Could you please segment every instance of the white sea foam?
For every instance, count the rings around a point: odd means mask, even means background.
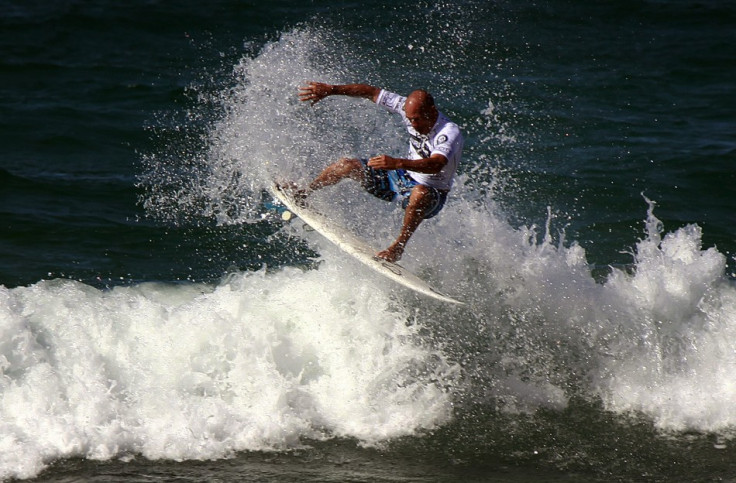
[[[319,270],[286,269],[279,271],[235,274],[217,287],[146,284],[103,292],[76,282],[57,280],[1,292],[0,359],[2,398],[0,425],[0,476],[32,477],[48,460],[75,455],[103,459],[138,453],[150,458],[191,459],[221,457],[238,450],[282,449],[296,446],[302,438],[321,438],[326,434],[353,437],[371,443],[444,424],[450,416],[451,398],[447,389],[453,385],[458,371],[441,353],[421,343],[408,315],[372,284],[346,285],[344,272],[324,263]]]
[[[650,232],[637,246],[634,272],[615,270],[606,283],[594,282],[580,247],[559,245],[533,230],[511,228],[490,211],[459,200],[448,206],[449,214],[426,226],[411,247],[432,256],[408,261],[414,268],[468,302],[464,308],[424,301],[370,273],[311,233],[301,234],[326,256],[316,270],[290,268],[233,274],[217,286],[149,283],[103,291],[73,281],[53,280],[0,292],[0,477],[36,475],[48,462],[67,455],[101,459],[139,454],[149,458],[196,459],[224,457],[235,451],[292,448],[311,438],[346,436],[371,444],[448,424],[453,415],[455,398],[461,393],[510,413],[565,407],[572,391],[599,398],[614,412],[638,411],[664,429],[726,432],[736,424],[731,408],[735,393],[730,370],[734,362],[736,288],[724,275],[724,257],[714,249],[701,249],[699,228],[692,225],[664,235],[653,213],[649,215]],[[435,240],[460,223],[451,243],[439,247]],[[428,329],[436,336],[419,335]]]
[[[702,250],[701,229],[695,225],[690,225],[662,237],[661,225],[650,211],[648,222],[648,237],[637,244],[636,271],[632,276],[617,271],[606,285],[616,304],[617,320],[610,320],[617,326],[613,332],[619,336],[615,359],[608,361],[600,389],[604,399],[612,409],[619,411],[635,410],[651,416],[660,427],[677,430],[727,431],[736,427],[733,407],[736,402],[736,387],[731,381],[731,369],[736,363],[736,286],[725,277],[726,258],[714,248]]]

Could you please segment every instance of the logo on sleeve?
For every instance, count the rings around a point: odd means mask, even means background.
[[[443,144],[447,142],[448,138],[446,135],[442,134],[436,140],[436,144],[439,145]]]

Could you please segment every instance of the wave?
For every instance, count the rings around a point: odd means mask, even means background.
[[[324,266],[315,272],[289,268],[277,271],[234,274],[218,286],[147,284],[101,291],[74,281],[56,280],[0,292],[2,317],[0,361],[3,409],[0,476],[28,477],[38,473],[46,461],[80,455],[96,460],[140,454],[152,459],[201,459],[222,457],[239,450],[294,449],[302,438],[324,439],[328,434],[355,437],[368,442],[404,435],[444,423],[451,415],[450,387],[456,383],[458,368],[438,351],[422,343],[417,326],[405,323],[412,316],[381,291],[366,285],[360,298],[347,288],[337,267]]]
[[[296,449],[309,440],[347,436],[371,446],[403,436],[422,436],[479,407],[509,415],[566,410],[572,397],[600,401],[609,412],[643,414],[664,430],[728,433],[736,423],[729,404],[734,398],[729,369],[734,362],[733,323],[736,312],[736,286],[724,276],[725,257],[714,249],[701,250],[699,228],[693,225],[666,235],[650,210],[647,237],[637,244],[633,271],[614,269],[604,283],[595,282],[580,246],[561,246],[533,230],[514,230],[481,210],[465,219],[483,225],[485,237],[463,247],[461,258],[437,259],[417,269],[463,297],[469,304],[461,309],[421,299],[375,276],[308,233],[324,256],[316,269],[285,268],[233,273],[217,285],[147,283],[103,291],[75,281],[55,280],[0,291],[0,391],[2,398],[0,476],[30,477],[57,458],[80,456],[92,459],[126,458],[139,454],[151,459],[202,459],[226,457],[236,451]],[[422,247],[430,251],[431,237],[424,237]]]
[[[476,148],[442,216],[424,224],[412,240],[403,263],[468,305],[451,307],[420,298],[373,275],[300,224],[285,225],[281,234],[302,238],[321,256],[310,269],[281,266],[233,273],[217,284],[145,283],[103,291],[69,279],[43,281],[27,287],[0,288],[0,478],[34,476],[51,461],[63,457],[201,459],[225,457],[240,450],[291,450],[311,439],[352,438],[371,446],[406,436],[421,438],[480,406],[489,414],[522,415],[541,410],[564,411],[574,397],[599,402],[604,410],[620,415],[642,414],[663,430],[728,433],[736,424],[729,408],[734,397],[729,371],[735,361],[736,286],[726,275],[726,257],[715,248],[702,249],[702,230],[694,224],[666,233],[650,200],[642,239],[632,246],[630,267],[611,267],[605,277],[595,277],[583,247],[556,231],[551,209],[545,226],[512,226],[492,195],[508,181],[493,165],[493,153]],[[306,180],[329,161],[343,155],[403,150],[390,119],[352,99],[332,99],[312,110],[296,101],[296,86],[307,80],[348,81],[371,66],[331,50],[335,32],[305,28],[288,32],[236,66],[233,87],[205,100],[220,105],[221,116],[208,125],[207,136],[194,151],[156,153],[145,158],[146,207],[153,216],[173,221],[194,214],[228,225],[261,220],[266,187],[274,176]],[[379,246],[392,238],[402,214],[347,185],[320,193],[314,202]],[[466,124],[479,126],[478,136],[497,124],[491,104],[470,115]],[[511,128],[501,136],[483,138],[511,152],[524,138]],[[478,427],[464,439],[471,442],[486,429]]]

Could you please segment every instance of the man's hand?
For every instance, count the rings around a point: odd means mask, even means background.
[[[299,87],[299,99],[304,102],[309,102],[313,105],[328,96],[332,94],[334,90],[334,86],[328,84],[315,82],[311,82],[306,86]]]
[[[385,155],[379,155],[369,159],[368,166],[375,169],[388,170],[393,170],[401,168],[399,160],[395,158]]]
[[[434,174],[440,172],[447,163],[447,157],[438,153],[436,153],[429,157],[413,160],[399,158],[395,158],[385,155],[376,156],[369,159],[368,166],[375,169],[389,170],[404,169],[422,173]]]

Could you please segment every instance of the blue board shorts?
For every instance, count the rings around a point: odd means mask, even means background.
[[[364,181],[362,185],[365,190],[380,199],[391,202],[400,200],[404,209],[408,206],[409,200],[413,187],[419,184],[404,170],[384,170],[374,169],[368,166],[367,167],[368,159],[361,159],[365,172]],[[432,199],[429,208],[423,218],[428,219],[437,215],[442,209],[447,199],[448,191],[435,188],[429,187]]]

